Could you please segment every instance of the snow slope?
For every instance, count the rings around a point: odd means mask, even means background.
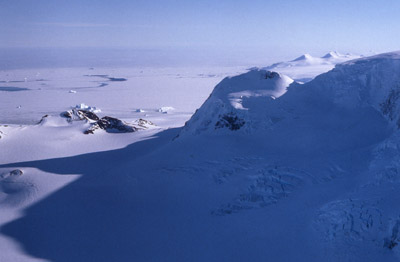
[[[13,205],[8,206],[9,218],[2,220],[0,244],[11,238],[23,248],[26,254],[18,253],[21,261],[30,261],[30,256],[51,261],[333,261],[400,261],[399,210],[395,204],[399,199],[399,126],[398,94],[400,79],[400,51],[346,62],[304,84],[296,83],[283,74],[262,70],[253,70],[241,75],[224,79],[183,128],[145,130],[128,134],[110,134],[101,131],[90,136],[82,134],[83,125],[46,125],[21,128],[13,126],[0,128],[6,135],[0,143],[13,157],[2,161],[0,172],[5,175],[0,185],[29,181],[37,190],[37,198],[22,198],[29,189],[10,190],[2,188],[1,209],[12,200],[23,200],[23,213]],[[63,149],[55,157],[49,149],[36,153],[35,148],[53,146],[63,140]],[[24,145],[30,143],[33,154],[19,155]],[[22,176],[9,178],[10,171],[18,169],[23,171]],[[61,183],[51,189],[52,180]],[[124,141],[131,141],[129,146],[124,146]],[[3,150],[1,159],[7,159]],[[50,188],[41,190],[44,184]]]

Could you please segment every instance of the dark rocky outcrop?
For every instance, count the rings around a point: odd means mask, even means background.
[[[96,114],[90,111],[86,110],[79,109],[73,108],[74,109],[61,113],[61,116],[67,118],[67,121],[71,122],[75,120],[84,120],[95,121],[99,121],[100,119]]]
[[[234,131],[235,130],[239,130],[245,123],[245,121],[244,120],[239,118],[233,113],[228,113],[230,114],[226,114],[220,117],[220,119],[215,125],[215,129],[222,128],[227,128]]]
[[[46,116],[45,114],[37,124],[43,124],[49,116],[47,113]]]
[[[91,125],[92,126],[83,133],[88,134],[92,134],[98,129],[102,129],[110,133],[123,133],[134,132],[138,130],[138,128],[132,125],[128,124],[121,120],[116,118],[105,116],[93,124]]]
[[[148,128],[148,126],[154,126],[154,124],[150,121],[140,118],[141,119],[136,120],[135,123],[137,125],[140,127],[144,128]]]
[[[381,103],[380,102],[380,107],[382,114],[386,116],[392,121],[396,118],[398,110],[398,101],[400,97],[400,90],[398,89],[392,89],[389,94],[387,98]],[[400,128],[400,117],[397,121],[397,127]]]
[[[14,169],[16,170],[12,170],[9,174],[11,176],[21,176],[23,173],[23,171],[19,169]]]
[[[85,110],[73,108],[73,109],[62,113],[61,116],[67,118],[67,122],[87,120],[91,124],[89,128],[83,134],[94,134],[95,131],[100,129],[104,130],[109,133],[126,133],[133,132],[137,131],[141,129],[147,129],[149,126],[154,125],[153,123],[144,119],[140,119],[136,121],[133,124],[127,123],[117,118],[106,116],[99,118],[95,113],[88,110]]]
[[[5,179],[9,177],[16,177],[21,176],[23,175],[23,171],[19,169],[14,169],[16,170],[12,170],[9,172],[5,172],[7,173],[0,174],[0,178],[3,179]]]
[[[272,79],[276,77],[279,77],[280,76],[277,72],[267,71],[265,77],[267,79]]]

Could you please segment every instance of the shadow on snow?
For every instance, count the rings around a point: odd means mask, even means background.
[[[22,244],[26,252],[33,256],[48,259],[52,261],[133,261],[139,251],[135,247],[144,245],[138,245],[137,241],[146,242],[151,246],[152,235],[142,235],[141,230],[134,226],[141,206],[146,204],[143,199],[135,199],[132,185],[137,170],[124,170],[124,174],[114,173],[113,169],[124,163],[137,160],[142,156],[150,153],[169,142],[178,133],[180,129],[170,129],[157,134],[151,139],[137,142],[122,149],[92,153],[77,156],[0,165],[0,168],[11,167],[31,167],[59,175],[68,174],[79,174],[83,176],[25,210],[25,216],[5,225],[0,229],[2,234],[11,237]],[[141,255],[145,250],[140,250]]]

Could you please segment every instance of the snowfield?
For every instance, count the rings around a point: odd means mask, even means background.
[[[119,70],[108,73],[102,69],[72,69],[51,74],[41,71],[48,84],[29,78],[16,83],[34,71],[4,71],[0,72],[5,87],[26,88],[30,90],[0,89],[0,149],[0,261],[307,261],[400,261],[400,209],[395,207],[400,198],[400,51],[351,60],[354,56],[331,52],[320,58],[305,55],[297,59],[263,68],[240,69],[226,68],[204,73],[186,72],[178,75],[169,70],[155,70],[148,73]]]

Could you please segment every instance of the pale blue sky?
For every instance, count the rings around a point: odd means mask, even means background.
[[[382,52],[400,49],[400,0],[336,0],[332,1],[310,0],[251,1],[219,0],[192,1],[170,0],[96,0],[1,0],[0,5],[0,47],[88,47],[105,48],[192,49],[201,52],[242,53],[256,56],[268,54],[283,57],[308,52],[312,54],[319,55],[330,50],[359,53]]]

